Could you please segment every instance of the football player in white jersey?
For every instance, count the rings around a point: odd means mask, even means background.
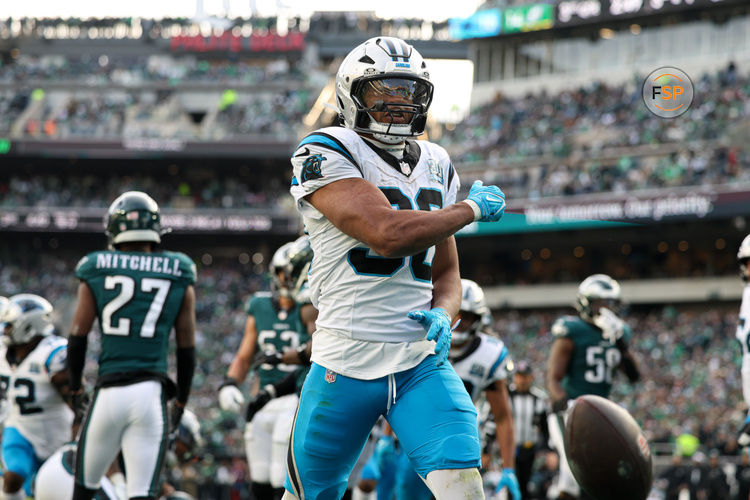
[[[2,434],[3,482],[3,499],[20,500],[30,496],[32,479],[42,462],[71,437],[71,429],[74,414],[66,401],[69,394],[66,358],[67,339],[54,335],[54,326],[51,319],[53,307],[46,299],[34,294],[21,294],[10,297],[0,312],[0,330],[3,334],[0,349],[0,383],[10,403],[10,411]]]
[[[473,221],[498,221],[505,210],[505,196],[498,187],[475,182],[466,200],[456,203],[459,179],[444,148],[417,138],[423,134],[433,93],[428,67],[420,54],[401,39],[383,36],[369,39],[347,54],[336,75],[336,99],[343,126],[317,130],[303,139],[291,157],[294,173],[291,189],[315,253],[309,276],[312,302],[319,312],[312,344],[312,367],[304,383],[291,440],[285,498],[314,499],[340,498],[346,487],[348,476],[378,417],[385,414],[409,457],[438,500],[458,498],[483,498],[475,408],[456,373],[445,362],[450,345],[451,323],[460,306],[461,292],[457,250],[453,234]]]
[[[496,424],[496,436],[502,460],[502,474],[496,491],[507,488],[514,500],[521,500],[519,484],[515,474],[515,442],[512,413],[507,385],[507,380],[513,369],[513,363],[507,348],[500,339],[480,331],[487,318],[491,318],[483,290],[476,282],[462,278],[462,300],[458,315],[460,322],[453,333],[449,358],[456,372],[463,382],[467,391],[475,403],[483,390]]]
[[[750,260],[750,234],[743,239],[738,251],[737,258],[740,269],[740,275],[745,285],[740,309],[736,336],[741,345],[743,353],[741,369],[743,396],[746,404],[750,407],[750,283],[750,266],[747,265]],[[750,446],[750,410],[739,435],[738,442],[740,446]]]

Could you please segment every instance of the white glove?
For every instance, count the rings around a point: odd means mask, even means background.
[[[614,312],[607,308],[601,307],[599,313],[593,319],[594,324],[602,330],[602,335],[605,339],[609,340],[611,344],[614,344],[623,336],[625,328],[625,324],[623,320],[618,317]]]
[[[238,387],[230,384],[231,385],[224,385],[219,391],[218,397],[220,408],[225,411],[229,411],[235,413],[240,413],[245,401],[244,397]]]

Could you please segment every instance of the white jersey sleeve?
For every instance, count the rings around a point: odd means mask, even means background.
[[[742,361],[741,370],[743,395],[746,405],[750,408],[750,285],[747,285],[744,290],[739,315],[736,336],[741,345],[742,355]]]
[[[364,178],[357,161],[344,143],[332,133],[325,132],[324,129],[310,134],[301,141],[291,159],[294,175],[292,182],[291,192],[297,204],[298,209],[302,215],[318,220],[324,216],[303,198],[329,183],[348,178]]]
[[[0,378],[7,389],[10,411],[4,426],[14,428],[31,443],[37,456],[44,460],[69,439],[74,414],[51,381],[52,376],[66,368],[67,339],[55,335],[44,338],[36,347],[20,364],[11,366],[6,359],[6,348],[0,349]]]

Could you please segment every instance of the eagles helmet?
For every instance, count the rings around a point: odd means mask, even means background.
[[[157,244],[161,242],[161,237],[166,231],[162,230],[159,205],[147,194],[139,191],[130,191],[122,194],[109,206],[107,226],[105,232],[108,237],[110,246],[114,247],[119,244],[127,242],[149,242]]]
[[[491,314],[486,302],[484,293],[482,289],[476,282],[466,279],[461,279],[462,289],[462,297],[460,309],[461,317],[461,322],[452,333],[451,340],[452,344],[462,344],[483,327],[489,323],[488,318],[491,318]],[[477,317],[470,324],[466,324],[468,314],[465,313],[471,313]]]
[[[579,286],[575,306],[581,318],[588,321],[592,321],[594,317],[598,314],[598,310],[593,311],[593,302],[597,300],[601,300],[609,302],[608,308],[615,310],[621,299],[621,289],[619,283],[608,275],[602,274],[596,274],[586,278]]]
[[[740,269],[740,274],[743,281],[748,282],[747,271],[748,258],[750,260],[750,235],[747,235],[743,240],[739,248],[737,255],[737,259],[739,263]]]
[[[32,294],[20,294],[10,297],[0,312],[0,329],[3,333],[2,341],[8,346],[26,344],[38,336],[47,336],[53,334],[54,326],[51,317],[53,307],[47,300],[40,296]]]
[[[299,292],[306,279],[312,261],[313,253],[308,236],[304,235],[296,240],[283,245],[275,252],[270,265],[270,269],[272,277],[272,290],[277,295],[293,298]]]
[[[384,143],[393,144],[421,135],[425,130],[427,115],[433,96],[433,86],[430,80],[425,61],[418,51],[399,38],[380,36],[369,39],[352,50],[342,62],[336,76],[335,83],[336,97],[339,115],[345,126],[358,132],[372,134],[375,139]],[[411,115],[409,122],[402,124],[377,122],[369,112],[401,113]],[[373,91],[377,100],[369,106],[365,104],[364,95]],[[399,103],[384,102],[387,97],[398,98]]]

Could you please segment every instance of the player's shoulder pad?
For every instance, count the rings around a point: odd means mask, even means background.
[[[444,178],[446,179],[445,186],[450,187],[456,175],[456,171],[450,159],[448,152],[441,146],[430,141],[422,140],[415,141],[418,143],[424,154],[437,161],[442,169]]]
[[[267,305],[272,300],[272,296],[271,292],[265,291],[261,291],[255,293],[248,301],[245,309],[246,309],[247,314],[254,315],[260,310],[258,309]]]
[[[182,252],[170,251],[163,252],[166,256],[179,259],[179,269],[181,273],[181,277],[192,284],[197,280],[197,269],[193,260]]]
[[[66,369],[67,365],[67,339],[56,335],[51,335],[44,338],[37,347],[44,361],[44,366],[47,372],[51,374],[57,373]]]
[[[83,280],[90,279],[96,271],[96,263],[97,255],[105,253],[103,251],[95,251],[89,253],[80,259],[75,268],[75,274],[78,279]]]
[[[551,332],[554,337],[573,337],[578,329],[580,318],[570,315],[572,316],[564,316],[557,319],[552,325]]]
[[[314,152],[325,154],[326,151],[336,153],[354,165],[361,171],[361,169],[355,153],[358,145],[362,140],[356,132],[347,128],[339,127],[328,127],[316,130],[304,137],[297,146],[293,154],[292,159],[310,156]]]

